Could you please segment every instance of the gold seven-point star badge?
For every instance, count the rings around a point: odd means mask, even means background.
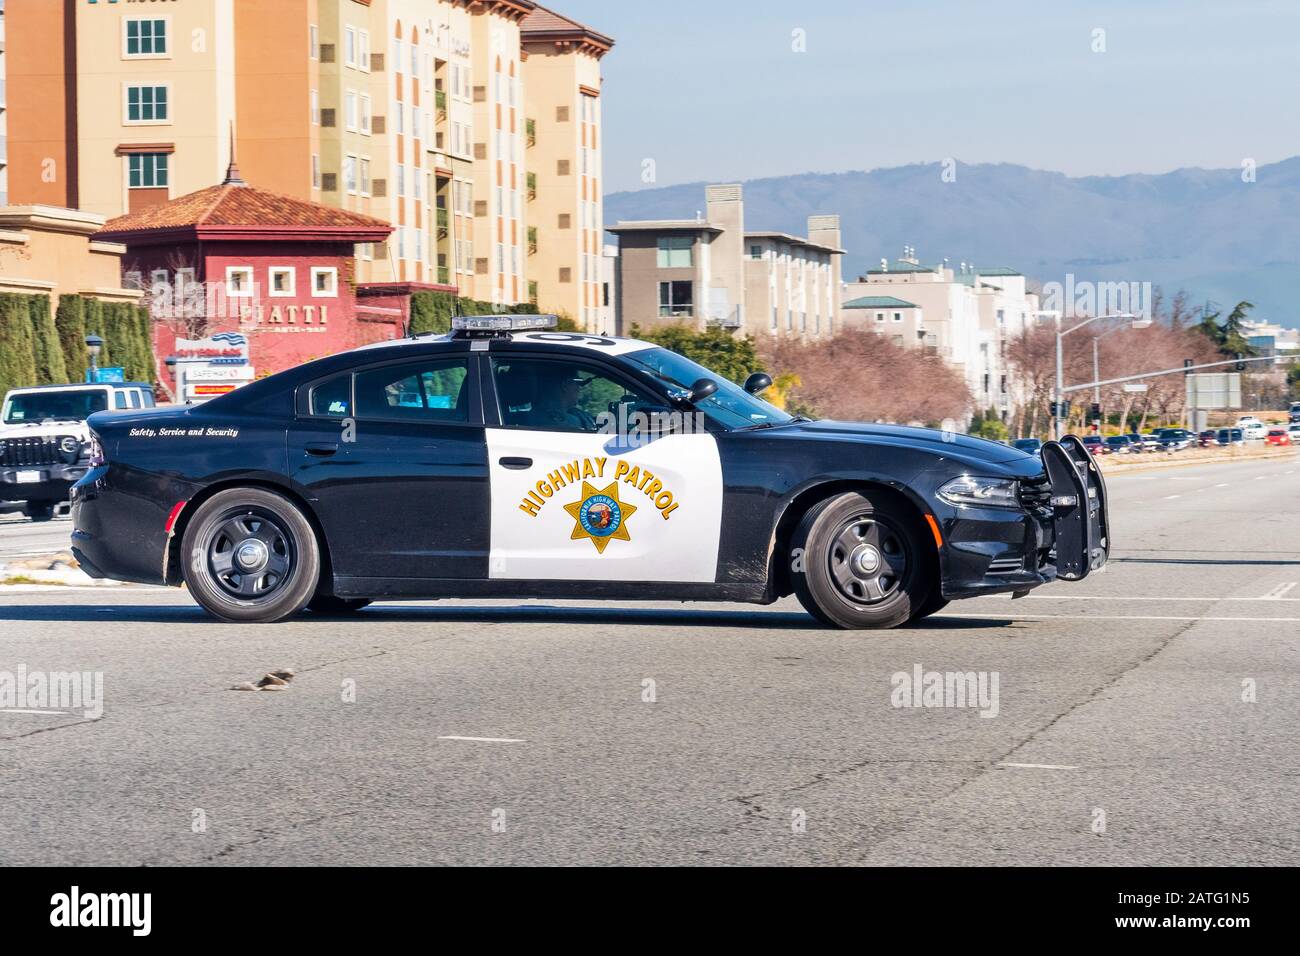
[[[570,540],[590,539],[598,553],[603,554],[610,540],[615,539],[631,541],[625,521],[637,510],[635,506],[620,501],[618,495],[618,481],[611,482],[606,488],[599,490],[584,480],[581,500],[563,506],[576,521]]]

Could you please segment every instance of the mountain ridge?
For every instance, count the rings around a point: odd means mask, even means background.
[[[1183,289],[1195,303],[1208,300],[1227,308],[1244,298],[1257,304],[1252,316],[1296,328],[1300,323],[1300,221],[1300,160],[1299,156],[1256,167],[1254,182],[1243,181],[1241,168],[1211,169],[1184,167],[1164,173],[1075,176],[1008,163],[955,164],[955,181],[944,182],[941,163],[921,163],[859,171],[805,173],[744,181],[746,228],[804,234],[808,214],[838,213],[841,218],[845,278],[853,278],[885,257],[895,259],[905,244],[915,247],[920,260],[1015,268],[1037,282],[1092,281],[1150,282],[1169,295]],[[688,218],[704,208],[704,181],[609,194],[605,199],[606,220]]]

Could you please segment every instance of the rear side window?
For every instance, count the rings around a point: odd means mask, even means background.
[[[127,409],[129,406],[128,398],[124,391],[114,391],[113,396],[113,401],[114,409]]]
[[[465,359],[427,359],[422,361],[385,366],[356,373],[355,389],[357,418],[397,419],[424,422],[467,422],[469,418],[469,386],[468,363]]]
[[[139,392],[141,407],[146,408],[151,408],[155,407],[155,403],[153,395],[149,390],[141,389]]]
[[[345,373],[312,387],[310,394],[310,411],[312,415],[336,418],[345,418],[351,415],[351,373]]]

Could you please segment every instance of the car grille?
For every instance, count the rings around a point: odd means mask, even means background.
[[[0,466],[14,467],[48,465],[67,462],[59,449],[59,443],[66,437],[76,436],[30,436],[0,439],[3,451],[0,455]]]
[[[1018,554],[1006,553],[992,560],[988,568],[988,574],[1002,574],[1015,573],[1024,570],[1025,560],[1023,556]]]
[[[1019,496],[1022,506],[1031,511],[1051,513],[1052,492],[1050,480],[1044,475],[1030,479],[1021,479],[1019,483]]]

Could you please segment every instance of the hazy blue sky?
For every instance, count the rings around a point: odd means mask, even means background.
[[[1248,156],[1263,164],[1300,153],[1300,3],[1290,0],[1027,2],[789,0],[553,0],[554,8],[616,38],[616,48],[604,59],[605,190],[641,188],[642,160],[653,157],[659,185],[701,180],[742,180],[797,172],[867,169],[954,157],[965,162],[1007,162],[1079,175],[1166,171],[1183,166],[1236,167]],[[1106,53],[1093,53],[1093,30],[1105,29]],[[804,30],[806,53],[792,52],[792,30]]]

